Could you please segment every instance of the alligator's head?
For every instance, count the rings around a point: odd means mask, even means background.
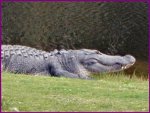
[[[100,51],[87,49],[84,49],[80,50],[76,50],[77,54],[75,55],[78,55],[78,59],[83,66],[87,71],[95,73],[106,72],[115,72],[123,70],[128,68],[132,66],[135,62],[136,61],[134,57],[130,55],[121,56],[117,56],[116,54],[116,56],[108,55],[101,53]]]

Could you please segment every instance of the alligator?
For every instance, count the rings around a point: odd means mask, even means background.
[[[111,72],[115,72],[119,71],[124,70],[132,66],[135,62],[136,61],[134,57],[130,55],[121,56],[117,55],[107,55],[97,50],[87,49],[71,50],[55,50],[51,52],[48,52],[25,46],[17,45],[2,45],[2,52],[1,50],[2,56],[2,68],[3,70],[15,73],[20,73],[36,75],[46,75],[58,77],[68,77],[73,78],[90,79],[90,75],[93,73]]]

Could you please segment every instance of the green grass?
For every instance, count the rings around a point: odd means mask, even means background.
[[[131,79],[121,74],[116,76],[112,75],[103,75],[97,80],[83,80],[79,79],[61,78],[42,76],[19,75],[3,72],[2,75],[2,111],[148,111],[148,81],[144,80],[137,79],[136,77]]]

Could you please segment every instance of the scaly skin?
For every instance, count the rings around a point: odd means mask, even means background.
[[[91,73],[112,72],[120,71],[126,69],[130,67],[135,63],[135,59],[134,57],[130,55],[122,56],[113,56],[104,54],[96,50],[85,49],[75,50],[70,50],[66,51],[66,50],[47,52],[29,47],[17,45],[3,45],[2,48],[2,62],[3,70],[6,70],[15,73],[36,74],[45,75],[58,76],[56,77],[62,76],[66,77],[75,78],[89,79],[90,72]]]

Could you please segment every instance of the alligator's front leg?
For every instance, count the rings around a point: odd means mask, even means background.
[[[67,58],[67,60],[65,59],[60,59],[63,61],[59,62],[58,63],[57,57],[48,57],[54,60],[47,60],[49,61],[48,63],[49,71],[50,75],[54,76],[58,76],[60,77],[62,76],[70,78],[77,78],[86,79],[90,79],[83,70],[81,72],[79,68],[80,68],[80,65],[74,57],[68,57],[64,56],[64,58]]]
[[[77,78],[84,79],[91,80],[91,78],[86,76],[82,77],[84,76],[76,74],[63,70],[59,69],[61,70],[56,70],[55,75],[56,76],[64,77],[71,78]]]
[[[55,72],[56,76],[57,76],[71,78],[77,78],[84,79],[91,80],[91,78],[86,76],[87,77],[84,77],[81,75],[76,74],[68,72],[68,71],[61,70],[57,70],[56,74]]]
[[[58,77],[56,76],[61,77],[74,78],[80,78],[80,76],[78,74],[72,73],[62,69],[61,67],[55,65],[58,65],[56,64],[51,64],[50,66],[49,64],[49,69],[50,75],[54,76]]]

